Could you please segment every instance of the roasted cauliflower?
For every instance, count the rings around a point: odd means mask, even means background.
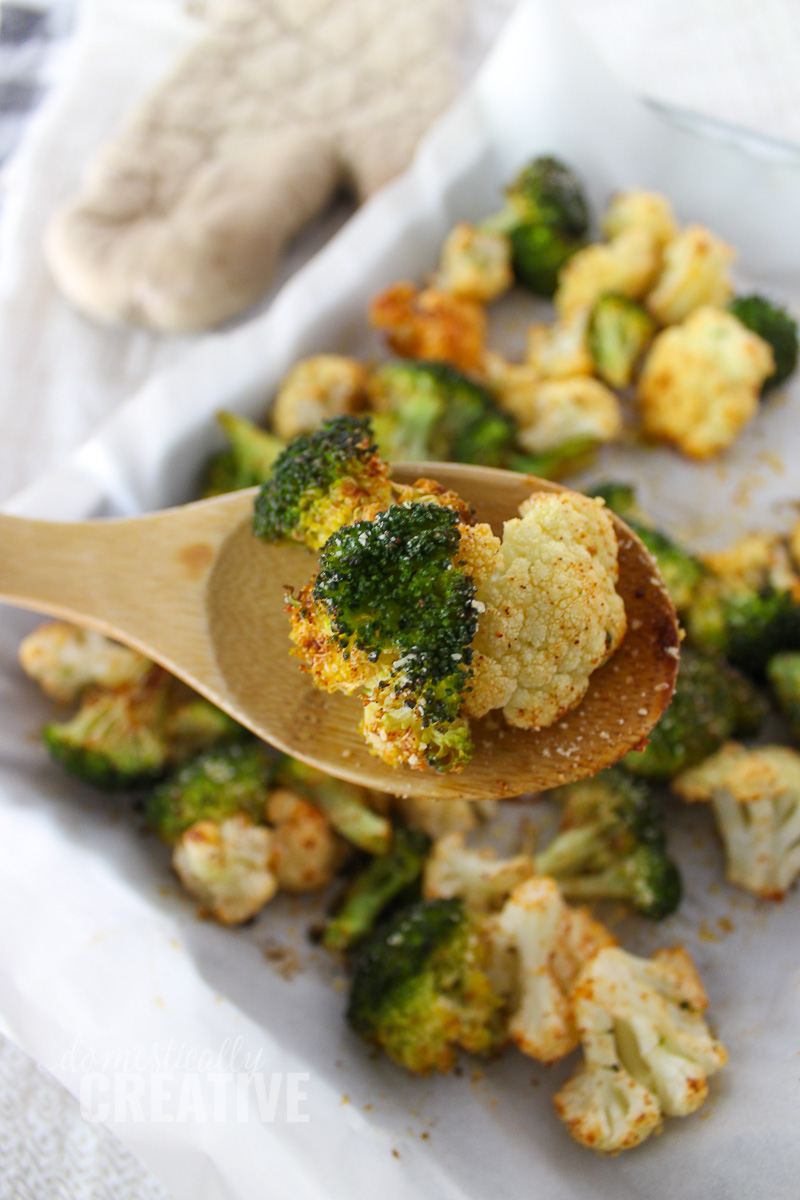
[[[470,911],[487,912],[500,907],[515,888],[534,873],[534,864],[530,855],[519,854],[509,858],[498,858],[495,852],[489,848],[477,850],[466,846],[464,833],[452,832],[439,838],[434,844],[426,862],[423,877],[423,895],[427,900],[459,897]]]
[[[403,357],[449,363],[465,371],[480,371],[483,363],[486,332],[486,316],[481,305],[437,288],[428,288],[421,291],[412,283],[399,282],[379,293],[372,301],[369,312],[370,323],[377,329],[384,331],[389,345],[395,352]]]
[[[662,249],[678,235],[678,227],[670,203],[663,195],[639,190],[633,190],[614,195],[601,221],[601,230],[605,239],[613,239],[633,229],[643,230],[650,234]]]
[[[774,368],[773,352],[763,340],[749,331],[732,315],[719,309],[706,306],[695,309],[683,324],[663,331],[656,337],[646,358],[638,384],[638,394],[644,431],[653,437],[671,442],[693,458],[709,458],[729,447],[758,411],[761,387]]]
[[[750,749],[731,741],[699,766],[683,773],[672,784],[675,792],[685,800],[693,802],[711,802],[725,849],[729,882],[768,899],[781,899],[800,873],[800,755],[795,750],[780,746],[760,746]]]
[[[733,296],[733,286],[730,274],[730,265],[736,256],[732,248],[716,237],[707,229],[698,225],[689,225],[665,246],[663,253],[663,268],[653,288],[646,297],[646,306],[661,324],[670,325],[682,322],[698,308],[709,306],[724,306]]]
[[[505,293],[513,285],[513,272],[511,264],[511,244],[508,237],[501,233],[475,227],[464,221],[454,227],[443,244],[439,269],[433,280],[434,287],[463,299],[486,303]]]
[[[589,309],[602,293],[613,292],[635,299],[643,297],[654,284],[661,266],[661,252],[658,240],[645,228],[630,228],[607,243],[595,243],[580,250],[565,264],[560,273],[554,303],[559,317],[568,318],[580,311]]]
[[[18,653],[20,664],[27,675],[37,682],[46,695],[61,703],[73,703],[90,687],[114,688],[140,681],[152,665],[144,656],[94,631],[59,621],[51,621],[38,627],[21,642]]]
[[[255,916],[278,890],[278,882],[271,869],[272,833],[267,828],[255,825],[242,813],[218,823],[211,820],[201,820],[187,830],[176,844],[173,855],[173,866],[183,885],[199,901],[202,910],[224,924],[239,924]]]
[[[273,431],[280,438],[288,442],[302,434],[312,433],[326,420],[336,416],[358,413],[366,407],[367,369],[355,359],[339,355],[321,354],[302,360],[290,371],[279,388],[271,413]]]

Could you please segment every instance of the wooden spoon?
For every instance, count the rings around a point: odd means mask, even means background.
[[[289,652],[288,622],[283,609],[284,585],[300,586],[314,573],[314,558],[303,546],[266,544],[255,538],[250,529],[255,488],[136,518],[66,524],[0,515],[0,600],[98,629],[154,659],[274,746],[336,776],[401,796],[482,799],[539,791],[598,771],[644,740],[667,706],[677,676],[679,635],[675,609],[649,554],[631,531],[615,517],[620,545],[620,590],[628,615],[628,633],[612,660],[593,675],[583,703],[554,725],[535,733],[508,728],[498,712],[474,723],[475,756],[463,772],[450,774],[389,767],[370,754],[359,732],[361,700],[315,689]],[[425,474],[456,490],[497,533],[532,491],[563,491],[557,484],[513,473],[461,464],[395,465],[392,476],[407,484]]]

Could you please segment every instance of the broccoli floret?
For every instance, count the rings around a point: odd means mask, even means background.
[[[587,332],[588,345],[598,375],[612,387],[623,388],[631,383],[637,365],[655,333],[656,327],[654,320],[642,306],[624,295],[613,293],[605,293],[598,298],[591,312]]]
[[[535,159],[527,165],[507,190],[505,210],[483,223],[486,228],[507,234],[511,241],[513,269],[517,280],[538,294],[551,296],[555,291],[561,266],[584,244],[589,222],[588,208],[582,188],[575,174],[564,164],[549,155]]]
[[[737,297],[728,306],[735,317],[751,331],[768,343],[772,350],[775,362],[775,370],[763,385],[763,392],[783,384],[796,370],[798,355],[798,332],[797,323],[785,309],[757,294]]]
[[[352,881],[335,915],[327,924],[322,940],[326,948],[337,951],[346,950],[360,942],[370,933],[384,910],[420,878],[431,842],[424,833],[396,826],[388,854],[374,858]]]
[[[766,674],[782,712],[789,724],[794,740],[800,743],[800,652],[784,652],[776,655],[768,662]]]
[[[516,426],[513,418],[498,407],[489,391],[446,362],[389,362],[376,371],[371,382],[373,403],[378,411],[377,434],[390,458],[395,460],[468,462],[489,466],[503,466],[514,441]]]
[[[268,541],[288,539],[302,542],[317,550],[341,526],[358,519],[360,510],[375,503],[384,506],[391,503],[392,494],[387,465],[377,456],[368,419],[345,416],[326,421],[315,433],[296,438],[277,458],[271,477],[262,488],[255,503],[254,530],[256,536]]]
[[[227,412],[219,412],[216,419],[228,442],[227,448],[213,456],[206,466],[201,494],[204,498],[263,484],[270,478],[274,464],[286,446],[285,442],[257,426],[242,416]]]
[[[165,730],[169,742],[171,763],[180,764],[213,746],[241,739],[247,736],[247,731],[230,716],[202,697],[192,695],[187,699],[177,702],[171,709],[166,719]]]
[[[344,658],[357,651],[378,667],[378,676],[365,701],[386,714],[389,749],[411,737],[417,745],[406,758],[414,765],[415,756],[437,769],[453,769],[452,753],[468,735],[460,714],[473,660],[470,646],[477,629],[477,610],[473,604],[476,588],[473,578],[455,565],[461,538],[456,512],[434,504],[410,503],[388,508],[369,521],[356,522],[339,530],[328,540],[320,556],[320,570],[313,583],[313,599],[330,621],[331,637]],[[376,720],[375,708],[366,716],[370,724]],[[449,732],[454,729],[459,733],[454,744]]]
[[[706,573],[704,566],[700,561],[663,532],[654,528],[637,503],[634,488],[630,485],[618,482],[608,482],[592,488],[589,494],[596,498],[602,498],[608,508],[623,520],[637,535],[654,557],[679,615],[684,615],[689,608]]]
[[[371,854],[382,855],[388,852],[392,839],[391,821],[369,807],[367,790],[325,774],[321,771],[286,755],[280,761],[276,769],[275,779],[278,785],[297,790],[326,814],[332,826],[345,840]]]
[[[730,662],[744,671],[757,677],[762,675],[770,659],[781,650],[800,649],[800,607],[790,591],[768,584],[759,589],[744,585],[730,588],[723,579],[713,577],[706,580],[698,592],[686,616],[688,634],[693,644],[707,653],[724,655]]]
[[[509,469],[544,479],[557,480],[580,469],[590,461],[598,446],[598,440],[593,437],[575,437],[567,440],[556,447],[536,453],[517,453],[512,456],[507,465]]]
[[[165,727],[169,707],[170,679],[159,667],[152,667],[140,681],[114,690],[92,690],[86,694],[77,713],[67,721],[47,724],[41,734],[50,755],[75,777],[96,787],[112,790],[142,787],[163,775],[170,762],[170,747]]]
[[[241,812],[256,823],[264,823],[271,769],[265,750],[258,742],[250,741],[208,751],[196,757],[174,772],[155,788],[147,803],[145,817],[148,826],[168,843],[176,843],[184,832],[201,820],[208,820],[218,823]]]
[[[458,1047],[477,1054],[488,1054],[505,1040],[502,1017],[503,1002],[492,986],[485,970],[488,951],[476,922],[467,915],[459,899],[416,903],[379,927],[364,944],[358,953],[346,1017],[354,1030],[412,1072],[449,1071],[455,1063]]]
[[[659,920],[671,914],[678,906],[681,896],[680,872],[668,855],[661,811],[656,800],[646,787],[617,768],[610,768],[591,778],[558,790],[555,795],[564,802],[561,831],[535,860],[537,874],[554,876],[567,899],[623,899],[642,915]]]
[[[701,655],[688,648],[682,652],[676,688],[668,708],[652,732],[645,750],[628,752],[621,762],[625,769],[637,775],[656,780],[666,780],[704,760],[733,735],[748,735],[757,732],[767,715],[768,705],[749,679],[721,659]]]

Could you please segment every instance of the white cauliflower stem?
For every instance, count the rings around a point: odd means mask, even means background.
[[[458,897],[464,900],[466,906],[474,911],[485,912],[499,907],[515,887],[533,874],[533,859],[528,855],[521,854],[507,859],[499,859],[490,849],[480,850],[467,848],[463,833],[454,832],[437,839],[426,862],[423,879],[423,894],[426,900]]]
[[[506,522],[502,545],[491,573],[476,573],[477,601],[482,607],[474,648],[472,692],[468,693],[464,711],[475,718],[501,707],[508,723],[521,729],[548,726],[579,703],[586,692],[592,672],[604,664],[619,646],[626,629],[625,605],[615,589],[618,576],[617,543],[612,521],[602,504],[575,494],[536,493],[522,506],[523,518]]]
[[[688,770],[673,781],[674,791],[687,801],[711,801],[725,849],[728,881],[765,898],[781,899],[800,874],[800,753],[782,746],[762,746],[749,750],[737,743],[728,743],[698,767]]]
[[[499,989],[511,991],[513,1012],[508,1027],[511,1038],[522,1052],[540,1061],[551,1062],[569,1053],[577,1044],[577,1035],[569,993],[579,967],[603,946],[613,944],[613,937],[584,910],[573,910],[566,905],[555,882],[546,876],[527,879],[516,887],[490,927],[495,954],[494,975]]]
[[[584,967],[571,994],[573,1013],[586,1062],[555,1096],[555,1109],[576,1140],[596,1150],[611,1153],[636,1146],[661,1125],[662,1116],[684,1116],[696,1110],[707,1097],[708,1077],[726,1063],[724,1047],[710,1035],[703,1016],[708,1000],[690,957],[680,948],[658,951],[650,961],[613,947],[600,950]]]
[[[239,814],[220,823],[210,820],[201,820],[187,830],[176,845],[173,856],[173,867],[186,888],[199,902],[203,910],[224,924],[239,924],[253,917],[277,892],[278,882],[271,870],[272,835],[270,830],[252,824],[247,816]]]

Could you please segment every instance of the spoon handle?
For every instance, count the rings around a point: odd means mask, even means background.
[[[200,670],[211,671],[205,599],[206,582],[220,546],[236,524],[252,509],[252,493],[248,491],[133,518],[73,523],[50,522],[0,514],[0,601],[98,629],[171,667],[179,665],[184,679]]]

